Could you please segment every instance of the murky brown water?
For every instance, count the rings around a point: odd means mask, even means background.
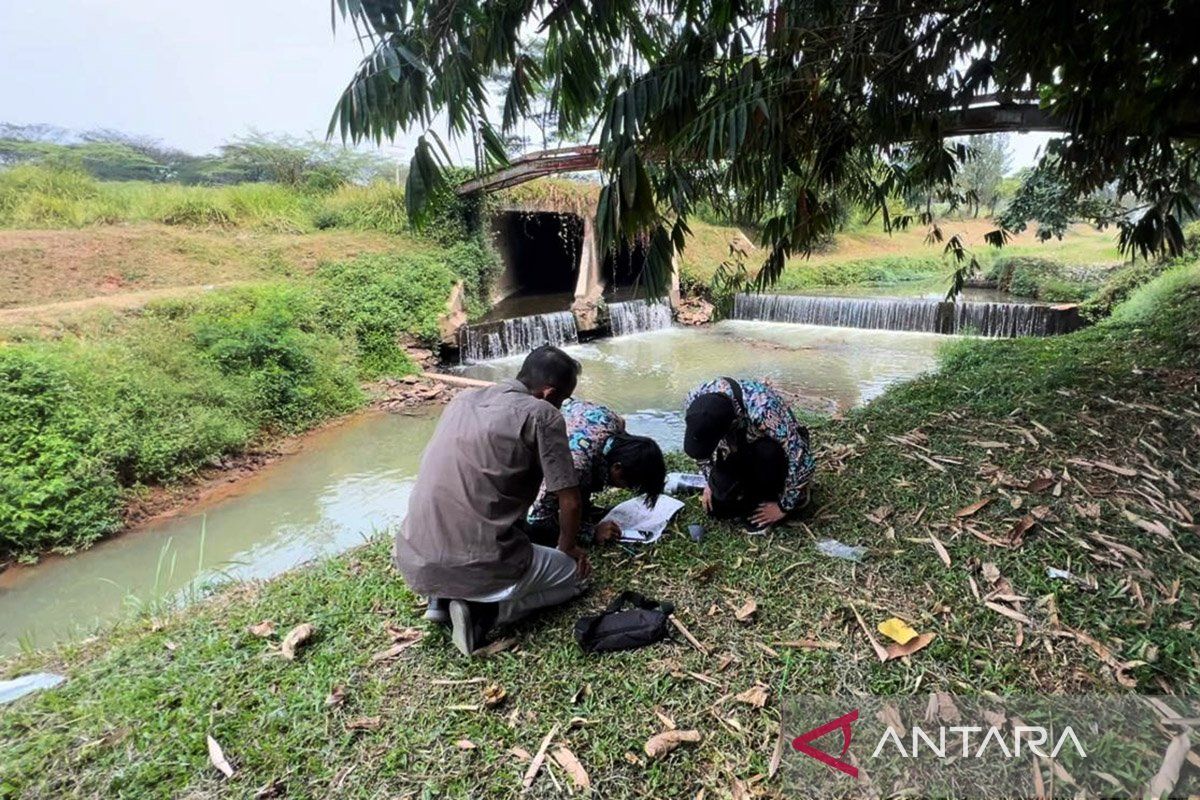
[[[301,450],[242,482],[230,497],[102,543],[85,552],[0,574],[0,654],[15,652],[23,643],[40,646],[81,634],[122,615],[129,607],[173,597],[221,579],[269,577],[313,558],[342,551],[402,518],[423,447],[437,422],[435,414],[417,416],[369,414],[312,436]],[[680,404],[693,385],[714,376],[765,377],[805,398],[805,405],[830,410],[848,408],[874,398],[888,385],[931,368],[944,336],[751,322],[730,322],[704,329],[673,329],[570,347],[585,368],[578,395],[606,403],[626,415],[631,431],[657,437],[668,449],[678,449],[682,436]],[[520,356],[462,369],[465,374],[490,379],[514,375]]]

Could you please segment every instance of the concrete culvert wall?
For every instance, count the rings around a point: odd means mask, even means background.
[[[547,212],[501,211],[493,217],[492,225],[495,246],[505,268],[496,285],[494,301],[515,295],[533,295],[571,293],[576,289],[584,238],[584,223],[582,218],[572,213]]]

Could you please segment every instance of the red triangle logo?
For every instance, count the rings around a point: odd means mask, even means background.
[[[859,718],[859,710],[855,709],[846,714],[809,731],[793,739],[792,744],[793,749],[803,753],[821,762],[854,778],[858,777],[859,772],[858,768],[842,760],[848,751],[851,741],[852,732],[851,724]],[[840,730],[842,735],[842,747],[838,758],[813,746],[809,743],[835,730]]]

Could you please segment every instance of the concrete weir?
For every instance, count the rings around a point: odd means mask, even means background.
[[[808,324],[827,326],[950,334],[970,334],[991,337],[1043,336],[1072,332],[1085,324],[1074,304],[1053,306],[1028,303],[941,301],[931,299],[857,298],[790,295],[758,295],[742,294],[735,298],[732,317],[736,319]]]

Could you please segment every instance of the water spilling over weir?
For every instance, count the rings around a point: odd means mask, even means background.
[[[544,345],[561,346],[578,342],[578,330],[574,315],[568,310],[513,318],[464,327],[459,334],[461,363],[467,364],[526,353]]]
[[[660,300],[652,301],[641,299],[609,304],[608,309],[612,336],[618,336],[664,329],[672,326],[672,312],[669,303]]]
[[[993,302],[954,302],[925,299],[858,298],[811,296],[740,294],[735,299],[732,317],[736,319],[808,324],[825,326],[951,334],[971,334],[992,337],[1040,336],[1062,334],[1078,329],[1083,323],[1075,307]]]

